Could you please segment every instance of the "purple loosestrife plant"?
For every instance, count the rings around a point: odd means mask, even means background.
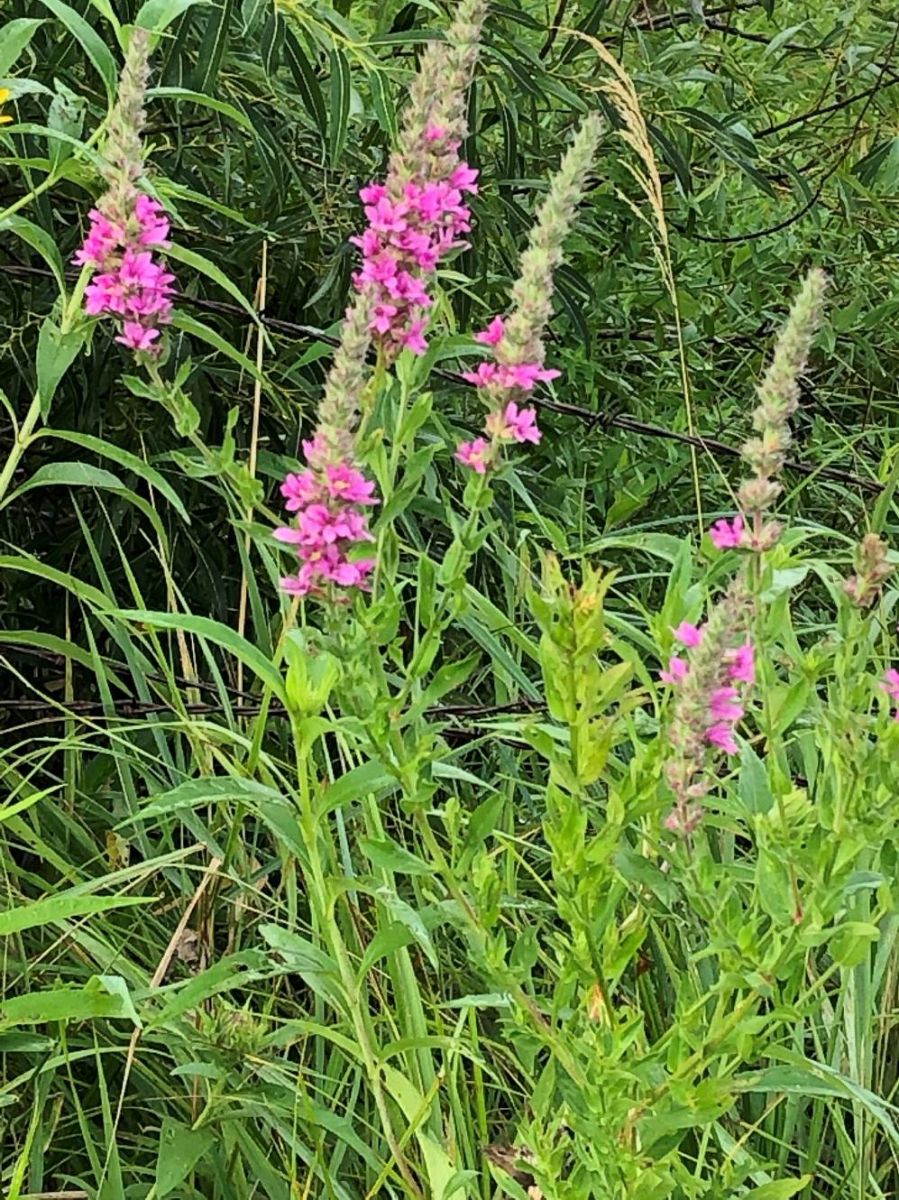
[[[480,389],[489,410],[485,423],[485,435],[461,444],[456,451],[457,460],[482,475],[498,463],[503,443],[538,443],[541,436],[534,409],[525,404],[537,383],[557,378],[560,372],[544,367],[545,351],[543,333],[552,315],[553,273],[563,260],[563,244],[572,226],[576,209],[584,193],[587,176],[593,162],[601,130],[601,119],[595,114],[585,118],[551,183],[521,260],[520,276],[512,287],[512,305],[510,317],[495,316],[486,329],[475,336],[477,341],[492,348],[493,356],[464,377]]]
[[[348,589],[365,587],[376,560],[370,556],[359,557],[359,549],[374,540],[368,528],[367,508],[375,503],[374,484],[366,479],[355,463],[355,434],[366,377],[365,359],[371,342],[369,298],[363,294],[347,312],[339,344],[319,408],[317,428],[312,438],[303,443],[307,469],[287,476],[281,488],[287,510],[297,514],[295,526],[276,528],[275,538],[296,548],[300,563],[297,573],[282,580],[283,590],[295,596],[313,595],[331,601],[347,599]]]
[[[73,261],[95,272],[85,291],[85,311],[92,316],[111,315],[121,326],[116,340],[129,349],[155,357],[161,353],[161,327],[170,322],[175,278],[153,253],[168,246],[169,223],[159,203],[140,190],[139,183],[145,165],[141,133],[145,124],[144,101],[149,74],[149,34],[139,27],[133,30],[120,80],[118,96],[110,118],[104,154],[104,172],[108,189],[89,213],[90,225],[87,237]]]
[[[769,549],[779,540],[781,525],[765,517],[783,490],[779,480],[791,442],[790,419],[798,408],[800,391],[799,381],[806,366],[811,345],[821,321],[828,277],[821,269],[814,269],[808,273],[778,339],[771,362],[758,388],[759,403],[753,413],[753,426],[757,435],[743,444],[742,455],[753,473],[741,485],[738,496],[742,512],[730,521],[721,519],[711,527],[710,536],[718,549],[743,548],[758,551]]]
[[[752,416],[757,436],[746,443],[742,452],[753,473],[740,486],[739,497],[745,514],[716,522],[709,533],[717,549],[739,548],[754,551],[754,560],[742,567],[721,601],[712,607],[707,625],[702,630],[684,622],[674,634],[691,652],[689,656],[674,655],[660,677],[677,691],[670,735],[673,752],[666,765],[666,776],[674,794],[674,806],[666,821],[667,827],[686,836],[694,830],[702,815],[700,800],[709,790],[714,758],[722,751],[729,756],[739,752],[734,730],[744,714],[741,691],[755,682],[755,648],[750,634],[753,594],[758,594],[760,555],[779,541],[781,525],[765,516],[781,492],[780,476],[791,440],[789,420],[798,407],[799,383],[822,312],[827,280],[822,271],[812,270],[806,278],[777,341],[772,361],[759,387],[759,403]]]
[[[360,190],[368,225],[363,233],[351,239],[361,250],[364,263],[353,279],[357,289],[371,294],[370,330],[389,362],[405,347],[419,355],[426,351],[427,313],[433,302],[424,282],[448,253],[464,244],[459,237],[470,230],[471,214],[464,197],[477,191],[477,172],[460,159],[458,151],[466,132],[465,112],[467,91],[475,67],[486,6],[485,0],[462,0],[444,42],[433,42],[426,48],[410,92],[410,103],[384,183],[372,182]]]

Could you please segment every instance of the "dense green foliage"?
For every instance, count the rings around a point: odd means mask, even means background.
[[[483,172],[469,247],[442,271],[430,352],[382,377],[360,451],[382,497],[376,528],[384,578],[347,613],[291,605],[276,587],[287,560],[273,537],[280,482],[310,430],[355,270],[360,185],[383,175],[421,43],[443,31],[451,5],[393,0],[147,0],[138,23],[157,31],[146,135],[153,186],[174,219],[171,261],[182,287],[162,374],[181,388],[162,397],[102,322],[66,333],[86,213],[102,189],[98,153],[136,3],[131,0],[5,0],[0,28],[0,87],[11,91],[0,130],[0,302],[3,319],[0,431],[0,908],[0,1188],[6,1196],[338,1198],[858,1200],[899,1196],[899,1108],[896,1101],[898,731],[878,681],[897,662],[895,582],[867,610],[851,606],[844,589],[861,533],[897,534],[895,215],[899,164],[899,21],[885,2],[658,0],[511,0],[491,5],[463,152]],[[757,381],[793,292],[813,263],[832,278],[778,509],[789,528],[753,579],[761,683],[735,766],[724,765],[695,837],[671,838],[663,770],[672,705],[657,680],[677,627],[725,590],[739,556],[713,551],[704,527],[730,512]],[[559,273],[549,358],[563,376],[539,398],[542,437],[480,492],[451,459],[483,414],[460,372],[478,352],[470,334],[503,309],[537,205],[582,114],[599,109],[605,121],[599,156]],[[620,61],[638,96],[650,142],[635,150],[599,42]],[[638,177],[657,166],[662,208],[647,201]],[[38,390],[36,426],[16,442]]]

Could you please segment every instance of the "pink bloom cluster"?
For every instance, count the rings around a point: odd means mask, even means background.
[[[161,206],[149,196],[137,194],[130,220],[125,225],[115,222],[97,208],[90,210],[90,228],[84,244],[74,257],[75,264],[94,267],[98,272],[85,289],[85,310],[91,316],[109,313],[122,320],[122,333],[115,339],[130,349],[150,353],[158,353],[159,326],[171,320],[174,277],[154,257],[153,250],[166,248],[170,225]]]
[[[755,679],[755,663],[752,642],[746,641],[737,648],[724,653],[727,683],[712,689],[708,695],[704,734],[707,743],[723,750],[728,754],[736,754],[739,750],[734,737],[735,726],[745,713],[739,701],[739,693],[734,684],[752,685]],[[669,661],[668,668],[659,674],[663,682],[674,685],[681,683],[688,675],[690,670],[689,661],[680,655],[673,655]],[[704,629],[683,621],[674,632],[675,638],[686,648],[695,648],[702,642]]]
[[[500,390],[514,390],[530,392],[538,382],[549,381],[558,377],[561,372],[550,369],[544,369],[540,362],[507,363],[486,361],[479,364],[475,370],[464,373],[463,378],[480,388],[490,388]],[[505,335],[505,322],[501,316],[495,316],[485,331],[475,334],[475,340],[485,345],[496,346],[501,343]]]
[[[504,409],[492,411],[486,418],[485,427],[493,442],[481,437],[460,444],[454,457],[480,474],[484,474],[492,460],[492,444],[498,441],[507,441],[539,443],[542,435],[536,423],[536,414],[533,408],[522,408],[514,401],[509,401]]]
[[[742,547],[747,544],[747,532],[743,518],[739,513],[730,521],[721,518],[713,524],[709,531],[711,539],[716,548],[720,550]]]
[[[368,225],[364,233],[350,240],[362,250],[363,265],[353,278],[357,290],[372,289],[374,304],[371,330],[395,356],[404,346],[419,355],[428,349],[424,334],[428,323],[427,310],[433,303],[422,279],[435,272],[439,261],[453,249],[463,245],[459,235],[469,231],[471,215],[463,194],[477,192],[477,171],[461,161],[447,179],[406,183],[399,197],[390,194],[385,184],[371,183],[360,190]],[[460,143],[448,138],[444,129],[430,125],[425,135],[430,143],[445,141],[445,150],[454,152]]]
[[[373,495],[374,485],[357,469],[345,463],[323,463],[320,459],[321,448],[316,439],[303,445],[309,468],[297,474],[288,474],[281,488],[287,510],[297,514],[297,526],[277,528],[273,534],[278,540],[295,546],[300,560],[298,573],[281,581],[283,590],[294,595],[321,594],[338,589],[356,587],[364,588],[375,563],[374,558],[352,559],[348,556],[356,547],[374,540],[368,528],[368,517],[364,507],[378,503]]]
[[[896,706],[896,710],[893,717],[899,722],[899,670],[891,668],[886,671],[882,686],[887,693],[890,699]]]
[[[464,374],[466,380],[478,387],[486,389],[500,399],[500,405],[489,413],[485,422],[485,431],[490,439],[479,437],[470,442],[461,442],[454,457],[480,474],[485,473],[495,458],[494,448],[498,442],[509,441],[539,443],[542,435],[536,422],[536,411],[531,407],[522,407],[512,398],[502,405],[502,393],[529,393],[538,382],[553,380],[561,374],[556,370],[546,369],[538,362],[513,363],[491,362],[481,362],[475,370]],[[505,336],[505,323],[503,317],[498,315],[492,319],[486,330],[475,335],[475,340],[485,345],[498,346]]]

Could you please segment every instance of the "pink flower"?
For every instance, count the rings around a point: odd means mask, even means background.
[[[400,339],[403,345],[417,355],[421,355],[427,352],[427,343],[423,335],[427,322],[424,318],[412,322],[408,328],[400,334]]]
[[[744,710],[737,700],[737,691],[734,687],[724,686],[715,689],[711,694],[709,701],[709,713],[715,722],[728,722],[733,723],[740,720],[744,714]]]
[[[751,642],[747,641],[735,650],[727,652],[725,657],[730,664],[729,673],[731,679],[736,682],[741,682],[751,685],[755,683],[755,668],[754,649]]]
[[[375,485],[358,470],[345,464],[325,466],[325,486],[330,496],[335,499],[340,499],[348,503],[365,505],[378,504],[377,500],[373,495]]]
[[[460,444],[455,453],[456,459],[479,474],[485,474],[487,467],[487,458],[490,447],[489,443],[483,438],[479,437],[471,442],[464,442]]]
[[[334,600],[340,599],[333,588],[365,587],[367,579],[376,564],[374,559],[353,560],[350,555],[358,547],[373,540],[364,506],[376,503],[373,483],[350,463],[328,461],[329,448],[321,433],[303,444],[310,470],[287,476],[280,488],[288,509],[297,512],[296,526],[283,526],[274,530],[274,538],[295,548],[300,563],[297,573],[282,580],[282,589],[293,595],[322,595]]]
[[[82,246],[72,259],[78,265],[87,265],[102,268],[124,239],[124,231],[118,226],[113,224],[102,212],[95,208],[88,213],[91,222],[87,236]]]
[[[454,188],[471,193],[478,193],[477,180],[479,175],[479,171],[468,166],[468,164],[463,162],[456,167],[449,179],[450,185]]]
[[[515,401],[509,401],[504,410],[491,412],[486,419],[486,429],[491,436],[513,441],[539,443],[541,434],[536,424],[536,411],[532,408],[519,408]]]
[[[437,143],[434,151],[426,159],[430,164],[421,176],[402,183],[402,199],[396,199],[397,179],[392,175],[388,185],[373,182],[359,190],[369,227],[360,235],[349,239],[362,250],[362,267],[352,278],[357,289],[372,288],[375,309],[371,328],[392,359],[404,347],[419,355],[426,351],[422,310],[432,307],[432,300],[421,278],[435,272],[440,259],[460,244],[459,235],[470,228],[470,211],[463,201],[463,191],[472,191],[477,173],[466,167],[460,171],[454,166],[448,179],[446,155],[454,155],[459,146],[449,139],[449,129],[431,122],[425,132],[426,143]]]
[[[312,471],[308,470],[298,474],[291,473],[287,475],[279,490],[286,500],[285,508],[289,511],[296,511],[308,504],[316,501],[319,497],[321,489],[318,481]]]
[[[505,331],[505,324],[503,316],[497,315],[492,320],[485,330],[475,334],[474,340],[483,344],[492,345],[497,345],[503,338]]]
[[[731,725],[725,722],[721,722],[711,725],[706,732],[706,738],[709,743],[720,748],[730,755],[738,753],[738,748]]]
[[[160,329],[151,327],[147,328],[136,322],[125,321],[123,325],[122,333],[115,338],[116,341],[133,350],[152,353],[155,349],[154,342],[160,337]]]
[[[162,205],[147,195],[141,194],[136,198],[134,210],[135,217],[141,228],[139,240],[142,245],[153,246],[163,248],[168,246],[167,240],[170,229],[170,224],[164,212]]]
[[[372,228],[376,231],[382,233],[400,233],[407,229],[408,225],[406,218],[408,206],[404,201],[392,202],[384,195],[377,202],[366,206],[365,212]]]
[[[478,387],[486,387],[496,378],[498,369],[496,363],[483,362],[478,365],[477,370],[463,373],[463,378],[468,382],[473,384]]]
[[[675,655],[670,658],[667,670],[660,671],[660,677],[661,681],[672,685],[676,684],[682,680],[687,676],[689,669],[687,661],[683,658]]]
[[[558,370],[542,368],[539,363],[521,363],[510,365],[501,365],[499,369],[501,386],[511,389],[516,388],[526,391],[531,391],[537,382],[553,380],[561,374]]]
[[[384,185],[372,182],[359,190],[359,196],[365,205],[377,205],[380,201],[386,197],[387,191]]]
[[[703,636],[703,629],[688,622],[684,621],[674,631],[674,637],[686,647],[691,648],[699,645]]]
[[[730,523],[725,519],[720,519],[713,524],[709,532],[713,544],[720,550],[739,547],[744,544],[745,525],[741,515],[737,514]]]
[[[426,128],[425,133],[425,139],[429,142],[441,141],[447,137],[448,131],[445,127],[433,124],[429,124]]]
[[[891,699],[899,703],[899,671],[894,668],[890,668],[885,673],[882,685],[885,691],[887,692]]]
[[[512,431],[514,439],[518,442],[529,442],[536,444],[540,442],[542,435],[536,423],[536,411],[532,408],[518,408],[514,401],[508,404],[505,411],[505,418]]]
[[[392,320],[399,310],[396,305],[385,303],[379,303],[374,306],[371,328],[378,333],[384,334],[391,328]]]
[[[392,281],[393,287],[393,294],[404,301],[409,305],[424,308],[430,307],[433,303],[420,279],[405,270],[398,271]]]

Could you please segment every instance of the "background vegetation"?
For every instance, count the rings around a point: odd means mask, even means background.
[[[818,680],[848,632],[830,636],[831,610],[861,529],[895,534],[896,186],[899,181],[899,24],[889,3],[518,0],[493,4],[470,110],[469,160],[483,171],[470,247],[445,276],[430,364],[432,394],[393,504],[401,598],[423,593],[452,536],[443,512],[462,507],[462,483],[447,450],[480,421],[478,403],[459,376],[473,329],[502,308],[536,204],[582,112],[600,107],[608,119],[594,181],[560,272],[550,359],[564,374],[542,401],[543,442],[515,465],[468,579],[467,606],[444,647],[444,678],[417,697],[416,748],[430,739],[432,825],[341,726],[300,765],[280,674],[279,552],[267,538],[279,482],[308,430],[350,286],[360,185],[382,174],[419,45],[446,26],[444,6],[422,0],[147,1],[140,22],[161,29],[148,114],[154,185],[174,217],[173,264],[184,288],[171,345],[193,405],[179,429],[126,380],[133,368],[104,328],[57,384],[48,429],[29,446],[0,508],[0,735],[3,1001],[0,1005],[0,1181],[6,1196],[195,1197],[539,1196],[855,1198],[899,1196],[895,1047],[894,778],[848,732],[860,693],[817,709]],[[804,391],[784,511],[796,519],[771,587],[772,624],[790,630],[777,662],[802,669],[778,699],[794,752],[788,787],[748,755],[722,793],[770,822],[752,840],[725,802],[721,847],[670,877],[641,853],[658,836],[657,803],[628,772],[628,739],[616,732],[618,814],[605,789],[588,803],[591,855],[561,818],[547,821],[545,675],[554,673],[552,620],[533,601],[541,551],[553,550],[574,582],[587,561],[618,570],[604,599],[611,651],[649,690],[665,631],[723,579],[697,531],[733,506],[734,448],[748,432],[752,389],[789,296],[809,263],[825,266],[833,282],[830,311]],[[34,392],[42,325],[58,301],[98,189],[97,133],[114,93],[122,31],[140,6],[107,0],[6,0],[0,28],[0,84],[13,92],[0,133],[0,290],[4,456]],[[637,88],[663,184],[664,215],[645,211],[592,37],[616,54]],[[326,798],[315,816],[331,829],[321,877],[339,881],[336,919],[356,983],[349,987],[318,924],[301,792],[310,779]],[[847,826],[814,827],[805,789],[855,764],[868,783]],[[793,943],[785,861],[797,867],[844,941]],[[762,997],[737,1030],[727,1023],[733,978],[757,972]],[[399,655],[415,645],[422,613],[404,600],[384,641]],[[583,930],[598,938],[607,976],[588,999]],[[894,592],[870,638],[886,665],[895,649]],[[480,944],[459,916],[461,885],[490,932]],[[655,1103],[663,1069],[674,1075],[695,1056],[703,1068]],[[624,714],[628,737],[658,730],[656,707]],[[669,240],[674,288],[657,265],[661,220]],[[526,1022],[528,1005],[544,1014],[549,1041]],[[182,435],[192,421],[216,468]],[[247,639],[224,641],[210,619]]]

